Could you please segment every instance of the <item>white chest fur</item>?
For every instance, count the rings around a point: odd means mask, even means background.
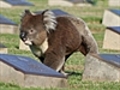
[[[46,38],[44,42],[39,46],[35,47],[37,46],[30,46],[30,48],[33,54],[34,54],[39,57],[43,55],[46,51],[48,48],[48,39]]]

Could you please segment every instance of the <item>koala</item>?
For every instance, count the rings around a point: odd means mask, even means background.
[[[75,52],[80,52],[85,56],[89,53],[98,53],[98,49],[97,44],[89,29],[83,20],[79,18],[77,18],[73,16],[64,15],[56,17],[54,13],[50,10],[45,10],[38,14],[36,14],[32,12],[29,11],[31,10],[25,10],[23,16],[22,14],[20,26],[19,28],[20,32],[19,36],[24,43],[30,47],[31,51],[35,56],[39,58],[42,63],[58,72],[63,73],[61,74],[67,75],[65,72],[64,67],[66,60]]]

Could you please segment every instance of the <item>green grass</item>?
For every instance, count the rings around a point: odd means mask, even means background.
[[[101,24],[102,19],[105,8],[106,9],[113,8],[107,6],[107,0],[99,0],[95,6],[91,7],[56,7],[58,6],[52,7],[47,5],[47,0],[28,0],[31,2],[35,4],[35,6],[27,7],[16,7],[7,9],[5,8],[1,9],[0,12],[3,15],[8,17],[18,24],[20,23],[20,18],[19,14],[25,10],[23,9],[29,9],[32,11],[38,11],[46,9],[61,9],[67,12],[83,19],[88,25],[96,40],[97,41],[100,53],[120,53],[120,51],[112,50],[106,50],[102,49],[103,40],[104,36],[104,32],[106,27]],[[66,63],[66,71],[69,72],[74,72],[74,74],[68,78],[68,87],[65,89],[61,89],[63,90],[120,90],[120,83],[106,82],[85,82],[81,81],[84,67],[84,56],[80,53],[74,53],[69,59]],[[5,44],[8,48],[8,53],[10,54],[14,54],[27,56],[33,58],[37,60],[31,52],[29,51],[20,50],[18,49],[19,45],[19,37],[18,35],[8,34],[0,34],[0,43],[1,43]],[[27,88],[21,87],[17,85],[11,84],[5,84],[7,83],[0,82],[0,90],[43,90],[43,89],[37,88]],[[45,90],[60,90],[60,89],[56,89],[50,88],[52,89],[44,89]],[[113,7],[119,9],[120,9],[120,7]]]

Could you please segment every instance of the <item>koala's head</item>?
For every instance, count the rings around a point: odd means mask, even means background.
[[[47,34],[48,32],[49,34],[50,30],[55,30],[57,25],[56,17],[55,16],[53,12],[49,10],[46,10],[39,14],[37,14],[33,13],[28,10],[25,10],[23,16],[22,14],[21,22],[19,30],[20,30],[20,37],[25,44],[30,46],[31,45],[41,45],[43,41],[47,38]]]

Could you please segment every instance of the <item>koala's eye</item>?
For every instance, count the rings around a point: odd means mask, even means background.
[[[36,30],[30,29],[29,32],[31,34],[33,34],[35,31]]]
[[[31,29],[30,31],[32,34],[33,30],[33,29]]]

